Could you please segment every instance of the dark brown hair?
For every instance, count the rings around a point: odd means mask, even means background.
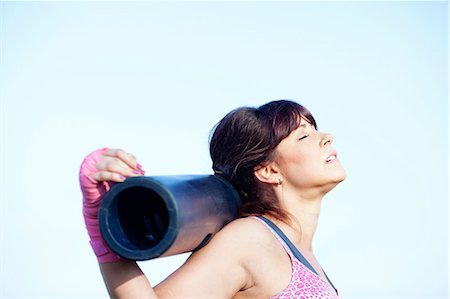
[[[299,104],[289,100],[279,100],[267,103],[257,108],[251,107],[241,107],[230,112],[214,127],[210,139],[210,153],[213,163],[214,174],[220,175],[229,181],[239,193],[243,204],[240,211],[240,216],[261,215],[269,215],[281,221],[288,221],[288,212],[282,209],[271,188],[262,188],[260,183],[254,174],[256,168],[272,161],[276,146],[293,131],[299,127],[302,115],[317,128],[315,120],[309,111]]]

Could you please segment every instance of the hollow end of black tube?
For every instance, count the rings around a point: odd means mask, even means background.
[[[128,237],[130,243],[134,245],[138,249],[146,249],[156,246],[163,238],[167,232],[169,221],[169,215],[167,207],[162,198],[152,190],[144,187],[133,187],[123,191],[118,194],[117,201],[118,218],[124,235]]]
[[[131,180],[127,179],[128,182],[115,185],[110,190],[105,196],[99,209],[99,224],[102,235],[109,247],[121,257],[132,260],[145,260],[158,257],[164,253],[172,244],[176,236],[176,231],[172,227],[176,227],[176,223],[170,223],[177,220],[173,216],[173,204],[163,190],[159,190],[157,186],[153,186],[151,181],[135,180]]]

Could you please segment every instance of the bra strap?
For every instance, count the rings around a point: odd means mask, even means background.
[[[278,235],[285,243],[289,248],[295,257],[304,265],[310,270],[314,273],[319,276],[319,275],[316,271],[306,259],[281,230],[271,221],[263,216],[256,216],[260,219],[276,232]],[[337,290],[332,283],[324,271],[325,277],[336,292],[337,294]]]

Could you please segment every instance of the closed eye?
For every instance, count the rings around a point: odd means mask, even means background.
[[[298,139],[301,140],[302,140],[310,136],[308,135],[304,135],[306,136],[302,136],[302,137]]]

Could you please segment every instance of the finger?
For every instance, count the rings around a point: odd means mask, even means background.
[[[126,177],[135,176],[141,175],[141,171],[137,169],[129,168],[131,167],[122,160],[118,158],[112,157],[104,157],[104,159],[96,165],[97,169],[100,171],[104,171],[108,172],[117,173],[121,175]]]
[[[123,182],[126,178],[126,177],[118,173],[111,172],[105,171],[100,171],[91,175],[91,177],[95,180],[99,182],[104,181]]]
[[[138,164],[136,159],[134,155],[130,153],[125,152],[124,150],[118,149],[111,149],[107,151],[103,154],[106,156],[114,157],[119,159],[125,163],[131,168],[134,169],[139,169]]]

